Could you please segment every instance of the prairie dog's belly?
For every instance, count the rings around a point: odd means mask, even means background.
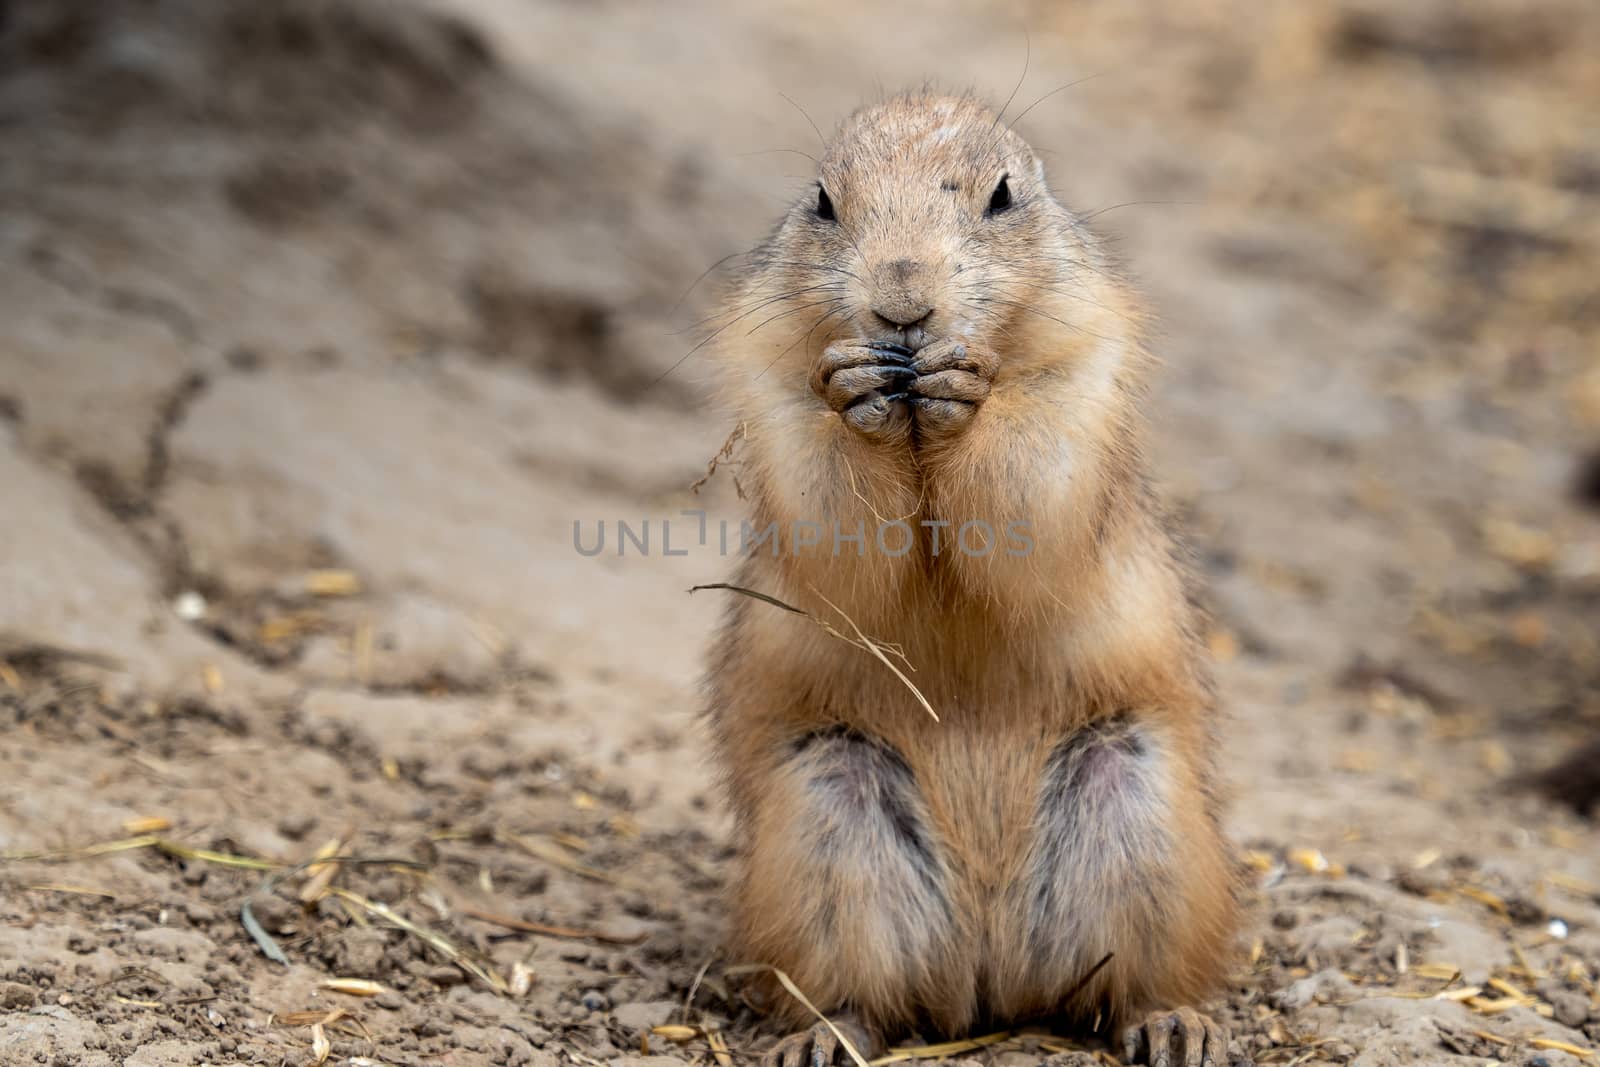
[[[855,952],[906,956],[913,972],[927,976],[925,995],[935,1003],[952,999],[949,977],[957,961],[969,961],[971,984],[942,1009],[956,1029],[981,1018],[1007,1018],[1051,1010],[1105,954],[1116,951],[1136,928],[1155,920],[1169,870],[1170,774],[1160,735],[1124,716],[1091,724],[1064,738],[1005,738],[934,725],[903,750],[883,739],[839,727],[811,735],[799,742],[784,772],[799,815],[796,861],[827,867],[830,883],[855,888],[817,916],[820,936],[851,943]]]

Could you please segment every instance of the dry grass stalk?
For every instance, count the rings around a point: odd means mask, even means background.
[[[586,840],[574,834],[558,831],[550,832],[549,839],[575,853],[580,854],[587,852],[590,846]]]
[[[542,837],[516,834],[508,831],[496,831],[496,838],[535,858],[541,859],[586,879],[617,885],[624,884],[622,879],[610,873],[582,863],[574,859],[568,850],[548,839]]]
[[[886,1055],[870,1061],[873,1067],[915,1059],[939,1059],[979,1049],[1008,1040],[1013,1036],[1012,1031],[1007,1030],[967,1039],[930,1045],[905,1047],[890,1049]]]
[[[225,853],[204,849],[191,848],[163,838],[157,838],[151,844],[160,851],[177,858],[208,863],[237,868],[264,871],[274,871],[282,868],[285,864],[256,857]]]
[[[834,1023],[823,1014],[799,988],[786,973],[779,969],[765,964],[749,964],[728,968],[727,974],[732,975],[754,973],[771,973],[788,993],[797,999],[811,1014],[825,1025],[858,1067],[871,1067],[870,1063]]]
[[[324,624],[325,618],[320,611],[297,611],[282,615],[274,616],[265,620],[257,627],[256,636],[258,641],[265,644],[280,644],[315,630]]]
[[[326,868],[337,869],[346,865],[376,865],[415,870],[426,870],[427,866],[412,860],[397,858],[370,858],[331,854],[325,845],[313,860],[295,866],[273,865],[270,873],[240,905],[240,920],[247,933],[269,959],[284,965],[290,962],[275,940],[260,925],[253,914],[251,901],[255,896],[269,891],[281,880],[299,871],[314,868]],[[341,906],[356,925],[367,927],[365,916],[346,899],[338,898]],[[314,899],[327,895],[328,889],[324,888]]]
[[[681,1018],[685,1023],[689,1023],[692,1017],[694,1001],[710,967],[719,954],[715,952],[708,956],[698,969],[686,993],[681,1011]]]
[[[504,980],[468,957],[463,951],[443,935],[414,923],[382,903],[373,901],[349,890],[332,886],[328,892],[340,899],[348,901],[371,914],[383,919],[408,932],[431,947],[470,976],[477,979],[494,991],[504,995],[510,992]]]
[[[1520,997],[1506,997],[1494,999],[1478,997],[1468,999],[1467,1004],[1470,1009],[1479,1014],[1489,1016],[1500,1014],[1514,1008],[1531,1006],[1533,1001]]]
[[[330,1010],[312,1010],[269,1015],[268,1025],[277,1025],[297,1027],[320,1024],[326,1027],[350,1016],[343,1007]]]
[[[897,649],[868,637],[849,615],[814,588],[812,592],[842,618],[855,634],[855,641],[845,638],[847,642],[861,647],[879,659],[910,691],[935,722],[941,721],[931,704],[914,683],[893,662],[886,653],[891,650],[905,663],[904,654]],[[824,628],[838,636],[844,636],[824,624]]]
[[[165,1006],[162,1002],[156,1001],[137,999],[124,997],[113,993],[111,1000],[125,1005],[153,1009],[161,1008]]]
[[[323,1024],[318,1023],[312,1025],[312,1051],[316,1064],[321,1065],[326,1061],[331,1052],[331,1043],[327,1037]]]
[[[338,977],[319,981],[319,987],[335,992],[360,997],[372,997],[381,995],[388,991],[386,987],[377,981],[348,977]]]
[[[1432,995],[1431,999],[1465,1002],[1480,996],[1483,988],[1479,986],[1468,986],[1460,988],[1442,991]],[[1417,997],[1423,999],[1430,999],[1427,994],[1422,994]]]
[[[155,846],[161,838],[147,834],[123,839],[70,849],[10,852],[0,853],[0,861],[37,861],[50,862],[67,861],[151,847]]]
[[[1582,1059],[1586,1059],[1595,1055],[1597,1050],[1588,1049],[1560,1040],[1544,1038],[1529,1039],[1529,1045],[1536,1049],[1548,1051],[1560,1051]]]
[[[902,651],[892,644],[878,641],[867,636],[845,612],[813,588],[811,591],[841,617],[854,632],[854,637],[846,634],[825,620],[768,594],[729,583],[699,584],[690,588],[690,594],[700,590],[719,589],[737,593],[769,604],[812,621],[832,636],[864,651],[878,659],[904,684],[936,723],[940,717],[922,692],[890,658],[891,654],[905,662],[905,657]]]
[[[201,684],[208,695],[215,696],[221,693],[225,687],[224,678],[219,667],[212,663],[205,663],[201,669]]]
[[[154,834],[142,834],[136,836],[72,849],[23,852],[11,852],[0,854],[0,861],[68,861],[147,848],[153,848],[178,858],[199,861],[240,868],[260,870],[277,870],[284,864],[260,858],[223,853],[186,846]]]
[[[90,896],[114,900],[116,896],[112,892],[91,887],[60,883],[39,883],[27,885],[23,887],[27,891],[60,893],[64,894]]]
[[[352,671],[356,681],[362,685],[370,685],[372,680],[375,643],[374,628],[369,621],[364,620],[356,625],[352,638]]]
[[[706,1034],[713,1056],[719,1067],[732,1067],[733,1059],[726,1041],[719,1030],[711,1029]]]
[[[468,906],[457,906],[457,910],[463,915],[512,930],[565,939],[587,940],[616,945],[635,945],[645,940],[647,935],[620,936],[593,930],[540,923],[497,914]]]
[[[1460,895],[1484,905],[1501,917],[1509,917],[1510,913],[1509,907],[1501,897],[1493,893],[1475,886],[1466,885],[1457,887],[1456,892]]]
[[[699,491],[715,474],[720,464],[731,460],[736,447],[746,434],[746,424],[742,420],[730,432],[721,447],[708,463],[704,474],[690,485],[689,490],[691,494],[698,495]],[[739,498],[744,499],[742,490],[735,479],[736,492]]]
[[[680,1024],[663,1024],[654,1027],[650,1030],[650,1034],[675,1043],[684,1043],[702,1035],[703,1031],[699,1027]]]
[[[1509,945],[1517,966],[1513,970],[1526,980],[1536,982],[1543,977],[1542,972],[1532,966],[1516,941],[1512,940]]]
[[[321,597],[345,597],[360,594],[362,587],[359,577],[353,571],[337,569],[312,570],[306,574],[304,580],[304,588],[309,595]]]
[[[314,862],[305,868],[308,878],[299,895],[300,902],[307,905],[314,903],[323,896],[340,868],[340,864],[329,862]],[[346,837],[332,839],[322,846],[315,855],[316,860],[324,861],[344,855],[347,843]]]
[[[1535,999],[1532,995],[1521,989],[1510,982],[1496,977],[1490,977],[1485,984],[1508,996],[1531,1001]]]
[[[1600,897],[1600,886],[1585,881],[1566,874],[1562,872],[1553,871],[1544,875],[1544,880],[1557,888],[1581,898],[1591,898]]]

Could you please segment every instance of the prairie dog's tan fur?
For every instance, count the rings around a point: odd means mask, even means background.
[[[1169,1012],[1130,1032],[1150,1057],[1177,1037],[1220,1063],[1227,1039],[1187,1007],[1216,990],[1229,964],[1236,923],[1235,872],[1219,827],[1213,703],[1182,564],[1143,478],[1138,410],[1146,361],[1137,304],[1090,234],[1052,198],[1033,150],[974,100],[915,93],[860,110],[843,125],[820,164],[819,185],[798,202],[740,275],[719,340],[722,380],[748,438],[743,482],[751,497],[751,529],[777,534],[744,558],[737,581],[846,627],[833,605],[873,638],[898,645],[942,721],[936,723],[885,665],[800,617],[742,597],[732,602],[709,671],[710,717],[739,825],[742,871],[734,902],[737,951],[783,970],[825,1011],[851,1015],[871,1042],[921,1022],[944,1034],[1045,1013],[1137,1024],[1148,1011]],[[777,1061],[835,1052],[826,1034],[779,1045]],[[906,345],[911,369],[881,366],[868,340]],[[917,539],[903,554],[897,525],[882,544],[874,532],[899,520]],[[799,1026],[806,1011],[779,995],[773,1007]],[[1113,959],[1074,995],[1081,979],[1108,953]],[[950,540],[970,523],[965,551]],[[1022,528],[1032,550],[1005,532]]]

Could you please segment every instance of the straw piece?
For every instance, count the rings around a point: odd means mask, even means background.
[[[1595,1055],[1596,1050],[1588,1049],[1563,1041],[1544,1038],[1529,1039],[1529,1044],[1536,1049],[1545,1050],[1561,1051],[1580,1058],[1587,1058]]]
[[[787,974],[778,968],[763,964],[750,964],[730,968],[727,973],[734,974],[765,972],[772,974],[784,988],[788,992],[798,1000],[807,1010],[827,1027],[858,1067],[873,1067],[831,1020],[826,1017],[798,987]]]
[[[733,1061],[726,1041],[718,1030],[708,1030],[706,1034],[707,1040],[711,1048],[713,1056],[719,1067],[732,1067]]]
[[[26,891],[47,892],[99,897],[112,900],[116,899],[115,894],[109,891],[91,887],[60,883],[39,883],[27,885],[23,887]]]
[[[830,601],[813,587],[812,592],[843,618],[855,633],[858,646],[867,650],[884,664],[911,692],[935,722],[940,721],[938,715],[928,700],[909,678],[891,661],[879,643],[868,637],[847,613]]]
[[[661,1037],[669,1041],[680,1043],[687,1042],[702,1034],[700,1027],[689,1026],[680,1024],[663,1024],[654,1027],[649,1031],[652,1035]]]
[[[276,870],[284,866],[280,863],[255,857],[216,852],[212,850],[191,848],[163,838],[158,838],[150,843],[161,852],[179,858],[238,868],[268,871]]]
[[[366,979],[343,977],[322,980],[319,984],[321,988],[348,995],[362,997],[371,997],[381,995],[389,990],[379,982]]]
[[[1505,901],[1497,895],[1481,888],[1473,886],[1461,886],[1456,889],[1459,894],[1482,904],[1502,916],[1509,916],[1509,908]]]
[[[648,935],[643,933],[630,936],[621,936],[593,930],[540,923],[497,914],[468,906],[457,906],[457,910],[463,915],[509,929],[559,938],[596,941],[616,945],[635,945],[645,940]]]
[[[65,861],[145,848],[154,847],[160,840],[157,836],[148,834],[71,849],[15,852],[0,853],[0,861]]]
[[[765,602],[780,609],[809,619],[831,635],[872,655],[883,663],[903,683],[936,723],[940,719],[931,704],[916,685],[888,658],[891,652],[904,660],[903,654],[894,646],[869,638],[847,614],[813,587],[810,591],[841,617],[854,632],[854,637],[845,634],[823,619],[768,594],[729,583],[709,583],[692,586],[689,593],[707,589],[725,590]]]
[[[871,1061],[872,1067],[878,1067],[911,1059],[942,1058],[978,1049],[1004,1041],[1012,1036],[1012,1031],[1006,1030],[968,1039],[923,1046],[910,1046],[892,1049],[885,1055]]]
[[[427,944],[469,975],[476,978],[498,994],[509,994],[509,989],[503,979],[466,957],[464,952],[441,934],[416,924],[382,903],[370,900],[349,890],[339,887],[331,887],[328,892],[340,899],[346,900],[410,933]]]
[[[613,884],[623,884],[621,879],[609,872],[582,863],[574,859],[569,851],[554,842],[541,837],[520,835],[507,831],[497,831],[496,838],[536,858],[544,860],[586,879]]]
[[[361,590],[360,578],[353,572],[347,570],[327,569],[308,572],[304,579],[304,588],[309,595],[321,597],[343,597],[357,595]]]

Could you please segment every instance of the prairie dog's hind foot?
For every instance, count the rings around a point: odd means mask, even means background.
[[[788,1035],[763,1054],[760,1067],[852,1067],[853,1060],[833,1030],[827,1024],[820,1022],[808,1030]],[[882,1052],[883,1041],[852,1016],[846,1015],[833,1018],[833,1025],[863,1057],[870,1060]]]
[[[1228,1049],[1229,1039],[1226,1030],[1210,1018],[1188,1007],[1167,1011],[1154,1012],[1139,1023],[1126,1028],[1123,1033],[1124,1063],[1144,1064],[1150,1067],[1226,1067],[1230,1062]]]

